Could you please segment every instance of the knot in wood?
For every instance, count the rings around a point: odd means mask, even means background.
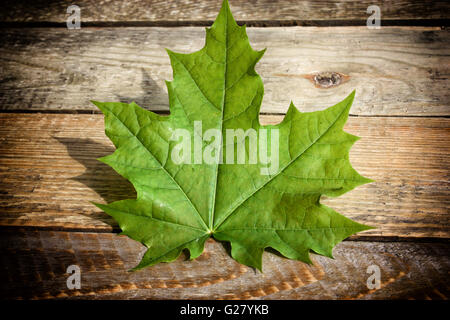
[[[334,72],[323,72],[316,74],[314,77],[314,81],[316,86],[324,88],[328,88],[332,87],[337,86],[341,83],[342,79],[341,74]]]

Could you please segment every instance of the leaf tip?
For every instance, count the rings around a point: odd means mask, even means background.
[[[354,89],[348,96],[345,100],[349,101],[347,102],[349,106],[349,110],[354,100],[356,92],[356,89]]]
[[[229,1],[227,0],[223,0],[222,3],[222,9],[227,8],[229,8]]]
[[[363,229],[360,231],[365,231],[370,230],[377,229],[376,227],[362,224],[359,225],[361,225],[361,229]]]
[[[372,183],[376,182],[377,181],[369,178],[363,177],[364,181],[365,184]]]
[[[103,112],[101,113],[105,113],[105,109],[103,105],[104,103],[99,101],[93,100],[88,100],[93,104],[99,109],[101,109],[99,110]]]
[[[256,65],[263,56],[267,50],[267,48],[264,48],[264,49],[257,51],[256,50],[257,56],[257,58],[255,64]]]
[[[175,54],[175,52],[170,49],[166,48],[164,48],[170,59],[172,59],[172,58]]]
[[[93,201],[89,201],[90,203],[94,205],[103,210],[107,207],[107,205],[98,203]]]
[[[144,267],[139,267],[139,265],[136,266],[132,268],[127,270],[127,272],[132,273],[136,272],[142,269]]]

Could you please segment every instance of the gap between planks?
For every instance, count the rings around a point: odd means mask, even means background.
[[[237,24],[241,26],[245,25],[250,28],[283,27],[341,27],[345,26],[350,27],[363,27],[367,25],[367,20],[242,20],[237,20]],[[214,21],[192,21],[186,20],[184,21],[159,21],[155,22],[151,21],[91,21],[82,23],[82,28],[109,28],[132,27],[163,27],[167,28],[190,27],[210,27]],[[446,29],[450,24],[450,19],[399,19],[393,20],[383,19],[383,27],[391,27],[395,26],[402,27],[436,27],[439,29]],[[67,29],[67,22],[53,22],[49,21],[35,22],[20,21],[8,22],[4,22],[0,21],[0,28],[60,28]]]

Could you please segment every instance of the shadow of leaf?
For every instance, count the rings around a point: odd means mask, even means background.
[[[96,159],[114,152],[114,147],[105,145],[88,138],[73,138],[53,137],[58,141],[65,146],[70,156],[84,166],[86,169],[83,174],[70,179],[81,183],[93,190],[107,203],[125,199],[136,198],[136,193],[131,183],[122,177],[110,167]],[[105,221],[104,217],[110,217],[103,213],[100,220]],[[116,228],[118,224],[111,223],[112,227]],[[92,214],[88,216],[92,219]],[[105,219],[109,221],[112,219]]]
[[[122,177],[110,167],[96,159],[114,152],[114,146],[106,146],[93,140],[88,138],[84,139],[78,138],[64,138],[58,137],[57,140],[66,147],[70,156],[81,164],[86,168],[85,172],[81,175],[71,178],[74,180],[82,183],[93,190],[103,198],[108,203],[124,199],[136,197],[136,193],[131,183]]]
[[[137,105],[141,106],[141,107],[149,109],[149,106],[151,106],[153,101],[159,96],[165,93],[151,77],[147,71],[143,68],[141,68],[142,78],[141,83],[141,87],[144,92],[144,95],[136,97],[129,97],[118,95],[116,95],[119,101],[125,103],[130,103],[134,101]]]

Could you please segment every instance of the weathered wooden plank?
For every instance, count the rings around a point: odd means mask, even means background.
[[[0,277],[2,284],[0,294],[1,298],[44,299],[60,298],[91,299],[293,299],[369,299],[420,298],[445,299],[449,298],[448,274],[450,270],[449,244],[348,242],[341,243],[334,250],[335,260],[313,255],[314,265],[286,259],[267,251],[263,257],[264,274],[239,264],[231,258],[223,245],[211,239],[207,241],[204,254],[190,262],[184,254],[172,264],[161,264],[136,272],[128,272],[139,260],[145,249],[142,245],[126,237],[113,234],[83,233],[79,232],[23,231],[15,230],[3,230],[0,239]],[[81,289],[68,290],[66,283],[68,276],[66,270],[69,265],[78,265],[81,270]],[[371,265],[379,266],[381,273],[381,289],[371,289],[367,288],[367,268]]]
[[[356,115],[445,116],[450,114],[449,74],[450,66],[450,31],[437,28],[385,27],[380,30],[370,30],[364,27],[319,28],[315,27],[293,27],[289,28],[248,28],[250,40],[255,49],[268,48],[257,68],[265,84],[265,95],[261,111],[267,113],[285,113],[291,100],[302,110],[309,111],[321,109],[334,104],[356,89],[358,98],[351,112]],[[109,101],[135,101],[142,106],[155,110],[168,110],[168,99],[164,80],[171,79],[172,73],[165,47],[182,52],[191,52],[200,48],[204,43],[204,28],[198,27],[168,28],[147,27],[143,28],[86,28],[71,31],[63,28],[3,29],[0,35],[0,110],[71,111],[91,111],[96,109],[88,100]]]
[[[292,261],[272,255],[266,264],[264,276],[257,272],[232,260],[223,246],[212,240],[208,241],[205,252],[196,260],[190,261],[185,254],[174,263],[157,265],[138,272],[129,272],[139,261],[145,250],[144,246],[126,237],[113,234],[50,232],[45,231],[21,232],[16,229],[8,231],[1,230],[0,249],[2,256],[1,277],[4,278],[1,293],[2,297],[31,299],[77,297],[97,298],[106,295],[119,293],[124,297],[131,298],[135,290],[146,289],[148,298],[163,298],[160,293],[176,298],[179,290],[183,291],[201,288],[226,295],[234,295],[238,297],[251,297],[281,290],[288,290],[314,282],[323,276],[322,268]],[[82,273],[82,286],[80,290],[71,291],[66,287],[67,267],[74,264],[78,265]],[[199,294],[193,292],[191,298],[196,298]],[[153,294],[159,290],[160,296]]]
[[[449,300],[450,290],[448,277],[450,269],[449,244],[427,243],[420,244],[395,242],[391,243],[357,242],[346,241],[336,246],[334,253],[335,261],[322,257],[316,257],[317,264],[321,265],[324,270],[323,280],[289,291],[281,291],[268,296],[269,299],[297,299],[301,297],[320,297],[320,299],[365,299],[369,300],[380,299],[416,299],[420,300],[439,299]],[[367,289],[367,278],[373,273],[367,273],[367,268],[372,265],[379,266],[381,273],[381,289]]]
[[[24,114],[0,114],[0,226],[23,226],[57,230],[76,230],[110,232],[116,226],[110,218],[88,201],[109,202],[135,196],[133,187],[110,168],[95,159],[113,152],[113,146],[104,134],[103,115]],[[450,118],[351,117],[346,127],[347,131],[362,137],[351,150],[350,159],[355,168],[362,174],[377,181],[360,187],[340,197],[323,201],[343,214],[360,222],[377,227],[377,229],[364,232],[360,236],[373,238],[388,237],[414,238],[423,237],[449,238],[450,234],[450,187],[449,171],[450,165],[450,146],[447,142],[450,131]],[[272,123],[281,121],[282,116],[262,116],[262,123]]]
[[[295,21],[299,23],[317,20],[364,21],[370,16],[366,12],[367,8],[375,3],[380,7],[383,20],[435,19],[446,19],[450,8],[447,1],[436,1],[412,0],[393,1],[385,0],[373,2],[372,0],[354,1],[308,0],[299,1],[289,0],[265,0],[255,1],[231,0],[230,5],[236,19],[241,21],[266,20]],[[209,21],[214,20],[220,8],[221,0],[183,0],[173,1],[151,0],[138,0],[126,1],[114,0],[100,3],[94,0],[78,0],[76,3],[81,9],[82,22],[128,22],[132,21],[143,22],[147,21],[151,22],[186,21]],[[68,16],[67,7],[75,3],[69,1],[33,1],[17,0],[0,3],[0,21],[25,22],[65,22]]]

